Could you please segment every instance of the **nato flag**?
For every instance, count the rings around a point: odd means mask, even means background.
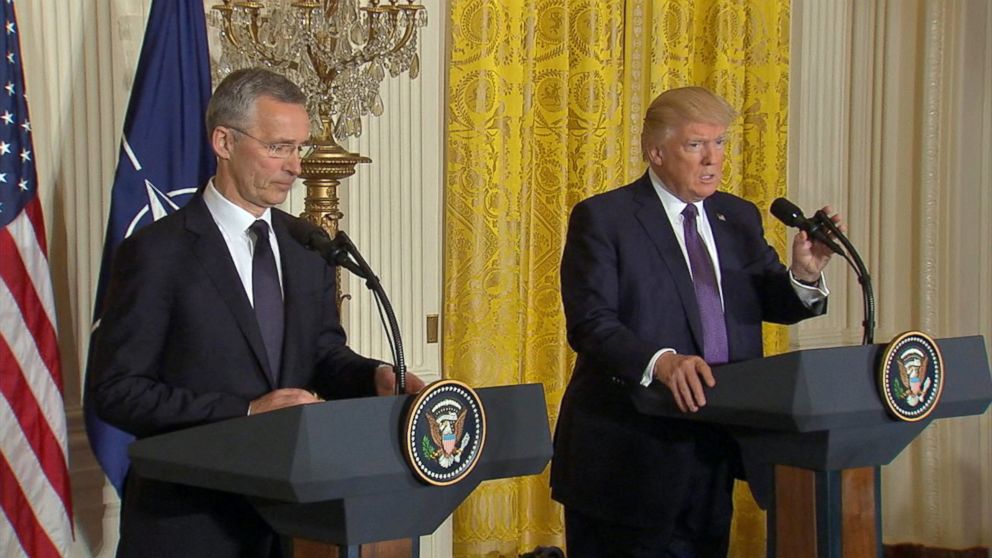
[[[116,174],[112,188],[111,205],[95,305],[94,334],[98,330],[105,290],[108,284],[114,252],[120,243],[137,229],[178,209],[212,176],[216,163],[207,141],[204,120],[205,111],[211,92],[210,67],[203,0],[153,0],[126,116]],[[126,450],[133,437],[101,421],[83,397],[88,436],[93,452],[113,485],[121,494],[129,463]]]

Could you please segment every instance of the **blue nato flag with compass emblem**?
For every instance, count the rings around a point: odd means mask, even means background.
[[[213,175],[216,162],[207,140],[204,117],[211,90],[209,57],[203,0],[153,0],[150,12],[124,125],[119,158],[111,196],[111,204],[94,312],[94,331],[98,328],[114,252],[121,242],[141,227],[177,210]],[[87,432],[94,453],[111,482],[121,495],[128,467],[127,448],[133,437],[101,421],[90,405],[84,404]]]

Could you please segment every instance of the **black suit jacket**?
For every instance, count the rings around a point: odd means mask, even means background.
[[[100,418],[140,438],[245,415],[250,401],[280,387],[310,388],[327,399],[374,395],[374,369],[380,362],[356,355],[348,348],[335,303],[335,272],[318,256],[291,239],[286,226],[294,217],[273,208],[272,225],[280,250],[285,308],[285,337],[278,385],[273,384],[256,318],[223,238],[201,196],[196,196],[183,209],[145,228],[121,244],[117,251],[103,316],[94,336],[87,384]],[[272,532],[242,497],[155,481],[131,474],[127,481],[122,509],[120,556],[203,556],[211,558],[271,555],[276,543]]]
[[[662,204],[647,174],[634,183],[580,202],[572,211],[561,269],[562,294],[570,345],[578,354],[575,369],[564,396],[557,425],[551,481],[553,498],[586,514],[612,522],[671,531],[677,518],[701,500],[708,516],[693,518],[694,528],[720,530],[730,523],[730,501],[722,495],[725,487],[706,486],[697,474],[700,468],[725,468],[727,482],[732,482],[736,462],[734,445],[720,431],[687,421],[649,417],[638,413],[629,399],[629,390],[637,388],[651,357],[661,348],[671,348],[682,354],[703,355],[701,323],[690,273]],[[703,201],[719,255],[730,361],[762,357],[762,320],[788,324],[823,311],[824,307],[807,309],[794,293],[785,267],[764,239],[760,215],[753,203],[719,191]]]

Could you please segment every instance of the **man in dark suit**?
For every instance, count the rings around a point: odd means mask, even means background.
[[[821,273],[831,254],[827,248],[800,233],[793,242],[792,269],[786,269],[764,239],[759,211],[751,202],[717,190],[721,180],[727,129],[736,115],[726,102],[704,88],[694,87],[669,90],[655,99],[646,114],[641,145],[650,170],[633,184],[582,201],[572,211],[561,269],[562,292],[569,341],[579,357],[563,399],[556,430],[551,479],[553,498],[564,504],[568,553],[572,558],[603,557],[709,558],[726,555],[732,511],[732,484],[740,469],[735,443],[719,430],[689,421],[652,417],[637,413],[629,397],[630,391],[659,381],[671,391],[680,410],[693,413],[706,403],[705,387],[716,385],[709,365],[762,357],[761,322],[791,323],[824,312],[826,292]]]
[[[207,129],[218,160],[217,175],[181,210],[141,230],[119,246],[102,321],[95,332],[88,385],[100,418],[140,438],[208,423],[329,399],[393,393],[394,384],[392,367],[349,350],[336,308],[335,272],[321,258],[292,239],[288,231],[297,219],[273,207],[284,201],[301,169],[301,153],[311,132],[303,94],[292,82],[267,70],[237,70],[219,84],[207,109]],[[276,557],[282,548],[278,539],[243,497],[147,479],[131,472],[124,491],[118,557]],[[423,382],[410,374],[406,388],[412,393],[423,387]]]

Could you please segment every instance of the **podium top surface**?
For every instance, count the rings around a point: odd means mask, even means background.
[[[685,414],[678,410],[670,393],[664,386],[656,384],[647,388],[635,387],[633,393],[634,404],[644,413],[705,422],[789,432],[811,432],[889,423],[896,420],[889,415],[880,399],[877,383],[877,367],[886,346],[875,345],[802,350],[770,357],[713,367],[717,385],[706,392],[707,404],[698,413]],[[992,378],[984,342],[981,336],[937,339],[944,361],[944,387],[940,402],[928,419],[982,414],[992,400]]]
[[[140,440],[131,445],[129,453],[136,472],[150,478],[283,501],[306,503],[416,489],[423,486],[414,476],[404,458],[400,438],[404,413],[410,400],[406,395],[342,400],[302,406],[210,424]],[[479,484],[482,480],[538,473],[547,465],[552,453],[545,398],[541,384],[477,389],[486,411],[488,432],[484,451],[471,474],[463,482]]]

